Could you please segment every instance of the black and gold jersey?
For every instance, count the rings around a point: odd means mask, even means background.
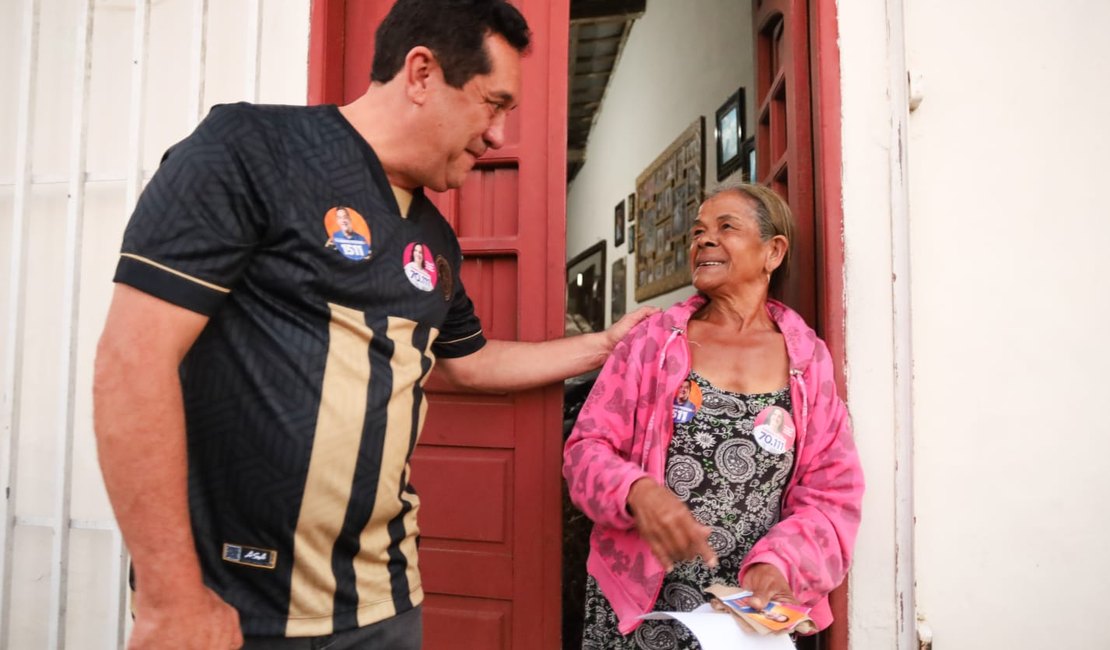
[[[217,106],[191,136],[170,149],[141,197],[126,231],[115,280],[211,318],[180,367],[188,437],[190,509],[198,553],[208,585],[238,609],[246,635],[315,636],[366,625],[415,607],[423,598],[416,558],[418,496],[409,483],[409,462],[427,410],[422,385],[437,356],[458,358],[484,346],[480,325],[460,280],[461,250],[450,225],[419,190],[404,213],[373,151],[334,106],[286,107],[241,105]]]

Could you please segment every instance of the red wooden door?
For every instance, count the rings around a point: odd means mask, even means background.
[[[560,629],[561,476],[561,386],[500,396],[449,393],[433,380],[427,385],[430,405],[425,428],[413,460],[413,484],[422,497],[420,563],[425,592],[425,649],[558,648]],[[532,51],[524,60],[521,104],[508,120],[506,146],[483,156],[463,187],[432,197],[458,234],[465,257],[462,278],[476,306],[487,338],[538,341],[563,335],[565,237],[565,169],[568,0],[516,0],[534,32]],[[309,102],[344,102],[358,97],[368,85],[374,31],[393,0],[314,0],[311,51]]]
[[[772,187],[787,199],[795,216],[797,229],[791,255],[793,267],[782,298],[812,324],[817,322],[816,230],[814,216],[814,178],[807,0],[753,0],[756,53],[756,99],[757,103],[756,156],[757,180]]]
[[[844,325],[840,191],[839,65],[835,0],[753,0],[757,97],[756,166],[758,181],[771,186],[789,201],[797,222],[792,258],[793,269],[782,298],[801,313],[830,346],[837,369],[838,385],[843,396]],[[799,648],[847,649],[847,584],[832,592],[831,601],[835,622],[820,637],[799,640]],[[814,124],[818,125],[815,139]]]

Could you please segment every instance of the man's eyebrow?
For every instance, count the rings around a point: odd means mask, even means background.
[[[514,99],[515,99],[512,93],[505,91],[494,91],[491,95],[492,98],[498,100],[500,103],[509,104],[513,103]]]

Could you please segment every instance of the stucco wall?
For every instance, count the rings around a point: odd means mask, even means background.
[[[1110,593],[1110,559],[1105,552],[1110,526],[1104,501],[1110,494],[1110,474],[1105,470],[1110,441],[1100,412],[1101,369],[1110,359],[1104,339],[1110,301],[1102,280],[1110,271],[1103,167],[1110,150],[1110,89],[1102,80],[1110,63],[1110,44],[1101,31],[1110,21],[1110,5],[1093,0],[1062,3],[906,1],[905,43],[909,69],[920,78],[921,104],[909,117],[907,146],[911,315],[914,555],[917,607],[941,648],[1101,648],[1107,642],[1095,631]],[[898,46],[898,27],[888,24],[885,1],[863,0],[840,5],[844,126],[844,175],[849,393],[870,484],[852,590],[852,646],[858,648],[893,647],[896,598],[894,586],[895,500],[911,496],[894,490],[894,415],[892,358],[890,146],[891,107],[888,63]]]
[[[41,0],[31,143],[32,181],[27,203],[27,261],[21,284],[27,302],[20,316],[24,329],[19,403],[16,494],[11,623],[7,635],[11,648],[47,648],[52,534],[48,525],[59,502],[56,473],[63,462],[58,430],[63,427],[69,377],[64,373],[60,342],[66,335],[63,295],[68,179],[77,83],[77,32],[82,0]],[[81,262],[73,380],[74,420],[71,516],[78,523],[71,536],[67,648],[109,648],[114,622],[109,615],[118,577],[111,574],[111,513],[98,471],[91,425],[91,362],[106,311],[120,239],[130,209],[125,200],[131,129],[139,117],[130,111],[134,2],[122,0],[95,1],[88,112],[87,173],[83,234],[78,245]],[[249,27],[249,0],[209,1],[204,97],[190,96],[194,0],[152,0],[150,14],[147,89],[141,106],[144,128],[141,161],[144,178],[153,173],[164,150],[192,130],[194,112],[206,113],[211,104],[251,99],[247,65],[256,40]],[[9,0],[0,11],[0,141],[0,305],[5,336],[12,330],[12,235],[18,136],[19,78],[24,67],[22,22],[28,2]],[[304,103],[306,92],[309,0],[262,2],[258,99],[263,102]],[[0,412],[3,440],[8,438],[9,411]],[[0,345],[0,368],[9,352]]]
[[[617,203],[635,191],[635,178],[700,115],[705,117],[706,189],[716,183],[715,111],[739,86],[748,89],[747,125],[753,125],[754,70],[750,5],[732,0],[699,0],[695,2],[648,0],[645,15],[634,24],[610,83],[589,139],[586,162],[567,192],[567,254],[568,260],[603,238],[607,243],[606,315],[610,314],[611,265],[620,255],[628,258],[627,288],[628,310],[635,308],[635,255],[628,255],[628,242],[614,248],[613,210]],[[693,292],[689,286],[653,298],[642,304],[668,306]]]

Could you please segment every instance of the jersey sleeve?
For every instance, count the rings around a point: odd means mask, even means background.
[[[441,358],[456,358],[466,356],[480,350],[486,342],[479,319],[475,313],[473,303],[467,294],[460,278],[456,283],[450,306],[439,335],[432,347],[434,354]],[[458,258],[460,262],[455,268],[461,271],[461,253]]]
[[[212,315],[242,275],[267,226],[267,214],[261,197],[267,176],[273,181],[273,166],[245,108],[233,106],[216,107],[192,134],[166,152],[159,168],[140,197],[126,229],[114,281],[128,285],[159,298],[204,315]]]

